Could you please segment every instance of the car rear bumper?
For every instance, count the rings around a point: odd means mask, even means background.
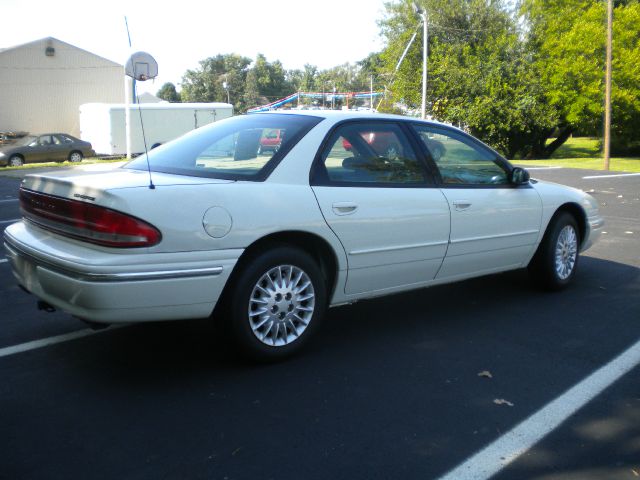
[[[4,237],[6,252],[14,274],[20,285],[40,299],[79,318],[101,323],[123,323],[208,317],[212,312],[234,266],[243,250],[238,249],[201,252],[154,253],[99,250],[62,240],[37,228],[21,222],[6,228]],[[61,255],[62,247],[73,249],[73,254]]]

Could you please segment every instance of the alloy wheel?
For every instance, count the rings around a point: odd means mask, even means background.
[[[259,278],[252,290],[249,300],[248,315],[251,329],[256,338],[265,345],[278,347],[290,344],[300,337],[309,325],[314,313],[316,296],[313,284],[308,274],[298,267],[290,265],[279,265],[271,269]]]
[[[572,273],[577,259],[578,243],[576,232],[572,225],[565,225],[560,232],[556,243],[555,254],[555,269],[558,276],[561,280],[566,280]]]

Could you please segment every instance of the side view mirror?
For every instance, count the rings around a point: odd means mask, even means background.
[[[516,185],[524,185],[528,183],[530,179],[530,174],[526,169],[519,167],[514,167],[510,175],[510,180],[511,184]]]

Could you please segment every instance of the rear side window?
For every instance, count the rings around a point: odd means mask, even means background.
[[[151,171],[183,175],[240,180],[264,180],[286,153],[312,128],[323,119],[300,115],[259,114],[229,118],[200,128],[149,152],[148,157]],[[141,170],[146,170],[147,166],[146,158],[142,156],[123,167]]]
[[[74,140],[69,137],[65,135],[55,135],[54,138],[57,139],[56,143],[65,143],[67,144],[74,143]]]
[[[321,155],[321,162],[313,183],[340,185],[360,186],[422,184],[426,181],[424,169],[401,128],[392,122],[352,122],[339,126],[331,135]]]

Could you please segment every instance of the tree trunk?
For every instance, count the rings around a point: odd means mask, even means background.
[[[570,137],[574,130],[573,126],[565,126],[560,132],[557,138],[544,148],[544,150],[542,154],[542,158],[547,159],[562,145],[566,142],[566,140]]]
[[[545,145],[547,140],[554,132],[557,128],[552,128],[539,132],[531,139],[529,147],[528,152],[525,157],[526,160],[537,159],[544,158],[545,150]]]

